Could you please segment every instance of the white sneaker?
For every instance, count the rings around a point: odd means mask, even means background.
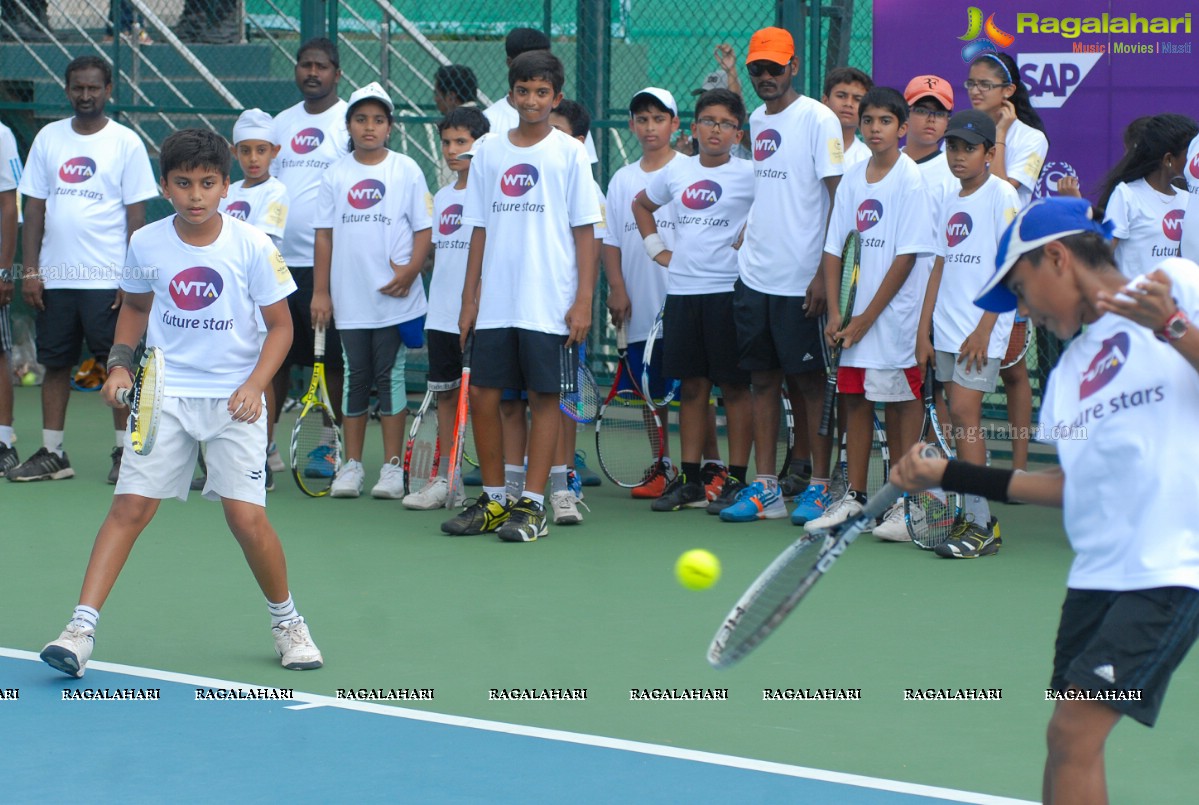
[[[280,656],[283,667],[292,670],[309,670],[321,668],[323,664],[323,657],[311,638],[303,617],[298,617],[272,628],[276,653]]]
[[[432,510],[445,508],[449,484],[446,478],[439,477],[419,490],[408,494],[402,499],[402,504],[405,508],[413,510]]]
[[[353,460],[347,460],[337,472],[331,487],[331,496],[335,498],[356,498],[360,496],[364,485],[364,468],[360,461]]]
[[[551,494],[551,506],[553,513],[553,521],[555,525],[577,524],[582,522],[583,518],[577,507],[578,502],[573,492],[569,490],[562,490]]]
[[[821,516],[813,520],[806,521],[804,527],[805,532],[809,534],[838,525],[860,514],[864,506],[855,498],[851,492],[847,492],[838,500]]]
[[[272,472],[279,473],[283,472],[286,468],[277,446],[276,442],[272,442],[268,445],[267,454],[267,462]]]
[[[893,542],[910,542],[911,538],[906,524],[903,500],[901,498],[889,508],[883,517],[882,522],[873,529],[874,536],[882,540]]]
[[[75,678],[83,678],[85,671],[85,667],[92,653],[94,645],[94,628],[80,626],[70,622],[60,635],[58,639],[47,644],[40,653],[41,659],[53,668]]]
[[[387,463],[382,466],[379,480],[371,490],[371,497],[379,499],[390,499],[397,500],[404,497],[404,479],[403,470],[398,458],[393,458]]]

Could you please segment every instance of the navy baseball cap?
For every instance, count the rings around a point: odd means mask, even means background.
[[[1094,219],[1090,203],[1084,199],[1069,197],[1051,197],[1035,201],[1020,211],[1004,232],[999,242],[995,270],[974,301],[975,305],[988,311],[1000,313],[1016,310],[1018,299],[1004,284],[1004,279],[1022,256],[1039,247],[1069,235],[1090,232],[1098,233],[1107,240],[1111,239],[1113,226],[1110,222],[1102,223]]]

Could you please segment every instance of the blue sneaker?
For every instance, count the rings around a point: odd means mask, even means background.
[[[791,521],[793,525],[802,526],[809,521],[821,517],[832,503],[832,498],[827,485],[813,485],[808,486],[801,496],[796,501],[798,505],[791,514]]]
[[[334,476],[336,469],[334,462],[333,449],[327,445],[321,445],[308,453],[308,462],[304,471],[304,476],[310,478],[330,478]]]
[[[586,463],[586,453],[580,450],[576,450],[574,468],[580,479],[583,486],[601,486],[601,479],[597,474],[589,469]]]
[[[779,519],[787,517],[787,510],[777,485],[769,489],[759,482],[755,482],[742,489],[734,503],[720,512],[720,519],[726,522],[751,522],[761,519]]]
[[[575,471],[568,471],[567,476],[567,488],[575,497],[576,501],[582,501],[584,496],[582,490],[583,485],[578,473]]]

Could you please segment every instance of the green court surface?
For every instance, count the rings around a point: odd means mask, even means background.
[[[610,484],[586,490],[585,523],[551,529],[550,538],[528,545],[503,544],[491,537],[449,538],[438,533],[443,512],[407,512],[394,501],[307,499],[284,474],[267,506],[287,550],[293,594],[327,660],[323,671],[298,673],[281,670],[273,654],[265,605],[214,503],[168,501],[139,542],[100,620],[95,660],[333,696],[339,688],[434,688],[435,700],[401,704],[446,714],[622,739],[1009,797],[1038,799],[1048,704],[1044,699],[1057,617],[1070,556],[1057,513],[1026,507],[997,507],[1005,544],[997,557],[952,563],[913,548],[862,537],[778,633],[739,667],[719,673],[705,663],[706,645],[733,602],[766,563],[800,533],[785,520],[733,526],[695,510],[658,515]],[[76,393],[68,416],[67,447],[78,476],[71,481],[0,485],[0,647],[36,651],[58,633],[74,605],[93,538],[113,491],[104,482],[113,432],[99,395]],[[1112,802],[1188,803],[1195,801],[1194,725],[1199,718],[1199,666],[1191,659],[1177,672],[1157,729],[1121,722],[1107,746]],[[709,591],[687,592],[672,579],[674,558],[694,546],[712,550],[723,562],[724,578]],[[17,389],[17,427],[22,458],[36,450],[41,425],[37,388]],[[490,689],[586,688],[586,701],[492,701]],[[764,701],[763,690],[793,688],[858,689],[858,701]],[[904,689],[1002,689],[1001,701],[905,701]],[[725,701],[630,701],[631,689],[728,689]],[[376,479],[381,446],[377,424],[368,429],[367,485]],[[590,431],[578,443],[594,454]],[[287,415],[278,441],[286,442]]]

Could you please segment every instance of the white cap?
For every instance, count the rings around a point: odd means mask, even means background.
[[[470,149],[459,155],[458,159],[469,158],[473,158],[482,144],[495,135],[491,131],[483,134],[475,140]]]
[[[275,138],[273,120],[269,114],[257,108],[244,110],[236,121],[233,130],[233,141],[235,145],[240,142],[248,140],[260,140],[273,144],[278,144]]]
[[[350,97],[348,104],[351,108],[358,103],[369,99],[382,102],[390,112],[394,113],[394,105],[390,97],[381,85],[377,82],[372,82],[354,91]]]
[[[670,91],[657,87],[647,87],[636,92],[630,102],[630,113],[633,102],[641,95],[650,95],[656,99],[677,117],[678,115],[678,109],[677,104],[673,95]]]

